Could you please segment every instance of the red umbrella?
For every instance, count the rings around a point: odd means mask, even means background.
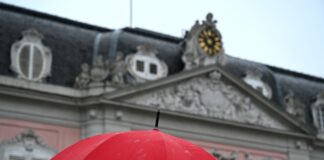
[[[157,129],[151,130],[142,130],[125,132],[111,133],[94,136],[80,141],[57,154],[52,160],[217,160],[217,159],[198,146],[187,141],[162,132]],[[158,122],[158,117],[157,119],[156,127]]]

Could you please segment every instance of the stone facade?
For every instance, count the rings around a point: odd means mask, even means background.
[[[324,156],[323,125],[322,115],[324,80],[317,78],[245,60],[239,60],[225,54],[222,38],[212,14],[207,14],[206,20],[196,22],[183,38],[179,38],[140,29],[128,28],[115,31],[108,29],[72,21],[0,3],[0,24],[7,24],[0,27],[0,66],[0,159],[7,160],[21,159],[32,160],[40,160],[47,159],[59,151],[81,139],[102,133],[146,129],[153,129],[156,111],[161,109],[160,129],[170,134],[187,139],[204,148],[220,160],[322,160]],[[10,51],[24,31],[28,28],[39,35],[46,50],[47,60],[52,61],[38,80],[30,80],[18,77],[16,71],[10,69],[11,64]],[[33,64],[32,58],[25,58],[20,64]]]

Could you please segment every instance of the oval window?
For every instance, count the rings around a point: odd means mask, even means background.
[[[18,65],[18,69],[23,77],[27,79],[33,80],[37,80],[40,79],[41,76],[44,69],[44,59],[42,50],[37,45],[28,43],[29,44],[22,45],[19,51],[18,52],[18,60],[19,64]]]

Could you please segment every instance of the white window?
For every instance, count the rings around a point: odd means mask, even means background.
[[[155,80],[164,76],[163,73],[162,67],[159,60],[151,57],[147,57],[142,55],[135,55],[133,61],[135,62],[133,66],[132,65],[132,70],[135,75],[143,79],[150,80]]]
[[[12,45],[11,50],[11,68],[17,73],[19,78],[27,79],[34,81],[40,81],[47,76],[50,75],[50,71],[52,59],[52,55],[49,49],[43,45],[41,41],[42,35],[34,29],[31,29],[24,32],[22,40],[16,42]]]
[[[147,50],[141,49],[139,49],[137,53],[133,55],[127,56],[126,60],[128,64],[128,70],[131,74],[134,77],[140,81],[143,80],[154,80],[167,76],[168,70],[167,65],[162,61],[158,59],[155,55],[156,53]]]

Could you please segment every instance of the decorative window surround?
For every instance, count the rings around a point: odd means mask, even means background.
[[[314,124],[318,131],[318,136],[319,138],[324,139],[324,92],[322,92],[318,94],[316,100],[312,105],[311,107],[312,109],[313,120]]]
[[[51,52],[49,48],[43,45],[42,41],[43,35],[39,33],[36,29],[30,29],[23,32],[23,38],[15,43],[11,46],[11,69],[17,73],[19,78],[25,79],[33,81],[42,81],[46,77],[50,75],[51,70],[52,56]]]
[[[259,71],[255,70],[250,70],[246,72],[246,76],[243,79],[246,83],[256,90],[262,93],[266,98],[271,99],[272,95],[272,91],[268,84],[262,81],[262,75]]]
[[[136,80],[136,81],[140,82],[156,80],[163,77],[166,77],[168,73],[168,68],[166,64],[162,61],[157,58],[156,55],[158,53],[157,50],[150,47],[148,46],[142,45],[137,47],[137,53],[130,55],[126,57],[126,60],[128,67],[127,67],[129,72]]]
[[[4,151],[2,154],[0,151],[0,158],[6,160],[46,160],[54,156],[56,152],[56,150],[52,149],[42,142],[41,138],[37,135],[35,133],[32,129],[30,129],[18,135],[14,138],[6,141],[2,141],[0,144],[0,150]]]

